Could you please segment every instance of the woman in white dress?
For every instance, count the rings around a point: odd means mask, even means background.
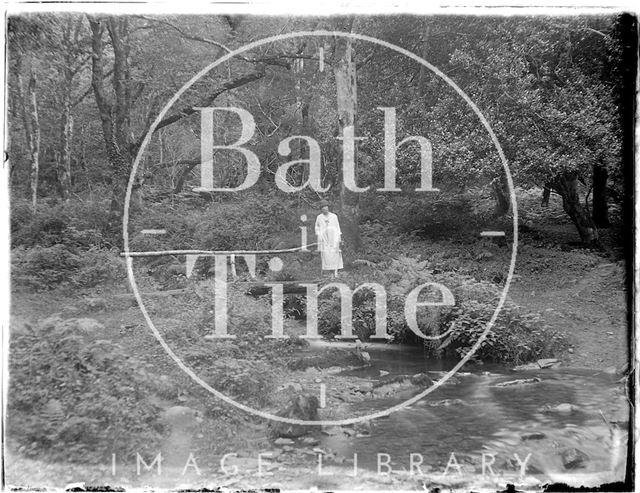
[[[315,226],[315,232],[317,236],[318,249],[321,253],[322,266],[322,270],[334,271],[334,277],[337,277],[338,270],[343,268],[343,261],[340,247],[341,241],[341,231],[337,215],[329,211],[329,204],[326,200],[322,200],[319,205],[322,212],[317,216]]]

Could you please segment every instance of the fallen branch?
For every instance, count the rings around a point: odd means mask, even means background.
[[[304,251],[309,247],[316,246],[318,243],[306,244],[308,245],[288,249],[274,250],[234,250],[222,251],[200,250],[175,250],[153,251],[143,251],[141,252],[131,251],[119,253],[121,257],[153,257],[171,255],[237,255],[260,254],[268,254],[291,253],[300,251]]]
[[[192,290],[186,288],[181,289],[177,289],[151,292],[147,293],[140,293],[140,297],[161,297],[177,295],[186,293]],[[114,297],[122,299],[135,299],[135,293],[126,293],[114,295]]]
[[[282,284],[283,294],[307,294],[307,288],[301,285],[300,281],[282,282],[275,281],[272,283],[277,283]],[[260,283],[250,287],[245,293],[252,296],[258,296],[268,294],[272,291],[272,287],[267,285],[263,283]]]

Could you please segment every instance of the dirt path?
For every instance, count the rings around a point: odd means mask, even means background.
[[[541,313],[549,325],[560,330],[569,337],[573,346],[571,350],[563,356],[564,365],[573,367],[600,368],[621,367],[627,360],[628,349],[625,293],[623,289],[624,283],[624,265],[620,262],[614,263],[605,259],[594,257],[593,265],[579,265],[569,262],[563,252],[552,252],[548,251],[544,257],[553,273],[543,273],[527,272],[526,255],[524,261],[524,272],[514,280],[510,293],[512,300],[525,308]]]

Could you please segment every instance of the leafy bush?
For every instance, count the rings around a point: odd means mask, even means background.
[[[502,309],[494,325],[478,348],[472,359],[492,362],[517,364],[554,355],[569,345],[562,335],[545,325],[538,314],[525,313],[518,307],[508,302]],[[468,352],[481,336],[494,311],[494,306],[488,306],[484,304],[470,301],[463,307],[453,311],[452,318],[455,322],[451,333],[440,347],[461,357]]]
[[[154,384],[154,378],[118,344],[105,340],[92,341],[71,322],[58,319],[48,319],[34,330],[13,334],[11,341],[8,416],[8,433],[27,456],[45,456],[49,459],[85,462],[98,462],[109,459],[113,453],[126,457],[135,456],[135,452],[156,451],[163,429],[158,419],[158,410],[149,400]]]
[[[79,268],[71,277],[71,283],[77,287],[93,287],[105,283],[115,283],[123,281],[126,277],[125,262],[113,252],[104,250],[92,249],[79,254],[80,260]]]
[[[362,221],[379,221],[394,228],[399,232],[404,233],[415,232],[432,239],[446,239],[456,236],[465,236],[473,234],[472,230],[479,229],[486,219],[487,213],[478,208],[478,194],[469,192],[463,194],[442,192],[436,195],[424,195],[406,193],[401,196],[394,196],[390,194],[383,195],[372,193],[364,194],[361,204],[361,209],[363,213]],[[399,209],[402,213],[398,214]]]
[[[353,333],[362,340],[366,340],[371,335],[375,332],[375,300],[373,292],[369,290],[359,290],[353,295],[352,312],[352,321]],[[341,302],[339,292],[336,290],[327,295],[323,294],[318,303],[318,333],[322,335],[331,337],[341,331]]]
[[[110,242],[104,237],[102,232],[107,217],[108,205],[100,201],[73,201],[62,203],[41,204],[34,214],[31,210],[30,205],[23,201],[19,201],[12,205],[10,220],[12,246],[23,246],[27,247],[38,246],[45,247],[61,244],[76,248],[100,248],[111,246]]]
[[[256,361],[245,359],[227,358],[229,359],[216,359],[212,366],[203,370],[207,381],[215,388],[238,399],[243,403],[248,403],[252,405],[263,406],[270,403],[272,394],[276,386],[272,367],[264,361]]]
[[[452,328],[450,335],[445,339],[440,339],[438,344],[433,344],[431,348],[438,348],[448,354],[463,357],[483,333],[497,306],[502,291],[490,282],[479,282],[470,277],[451,272],[431,275],[433,279],[451,290],[456,301],[455,307],[440,310],[438,322],[438,333],[442,334]],[[495,323],[474,355],[474,359],[499,363],[519,363],[553,355],[565,349],[568,344],[564,336],[544,325],[541,316],[536,313],[528,313],[513,303],[507,302],[503,306]],[[403,278],[410,276],[410,272],[404,272]]]
[[[275,248],[274,240],[284,231],[296,231],[298,216],[287,202],[270,195],[261,195],[245,194],[241,200],[233,199],[223,202],[214,202],[195,208],[191,205],[180,203],[173,205],[167,202],[151,203],[145,206],[143,214],[136,214],[131,218],[130,237],[130,249],[136,251],[178,249],[217,250],[258,249]],[[141,258],[137,263],[148,267],[167,287],[173,287],[174,279],[164,278],[166,268],[174,261],[169,257]],[[196,264],[194,274],[206,277],[212,274],[214,259],[210,257],[201,257]],[[166,234],[159,236],[142,235],[139,230],[149,228],[166,229]],[[238,274],[243,274],[246,268],[244,262],[237,262]]]
[[[230,200],[226,202],[215,202],[196,208],[187,204],[151,203],[145,206],[144,213],[133,216],[130,232],[132,236],[132,248],[136,249],[153,240],[155,247],[170,247],[174,249],[208,249],[215,250],[265,248],[269,238],[279,231],[294,230],[297,224],[297,216],[292,211],[292,207],[280,197],[267,194],[248,194],[243,195],[242,200]],[[135,232],[146,228],[166,228],[167,234],[150,240]]]
[[[113,253],[108,251],[93,249],[81,252],[70,249],[65,245],[54,245],[49,247],[15,248],[12,253],[12,280],[18,285],[27,287],[37,291],[53,289],[59,287],[93,287],[101,283],[119,281],[125,278],[124,262]]]
[[[284,317],[301,320],[306,318],[306,295],[285,295],[283,303],[283,311]]]
[[[251,340],[256,337],[267,335],[271,330],[271,309],[268,301],[263,298],[256,298],[246,295],[241,288],[228,283],[227,288],[227,329],[229,333],[235,335],[242,340],[246,339]],[[207,332],[213,331],[215,319],[215,294],[213,289],[201,291],[202,305],[202,314],[198,324]]]
[[[71,252],[63,245],[56,245],[49,247],[35,247],[30,249],[18,248],[12,252],[12,278],[14,282],[37,290],[50,289],[69,282],[70,274],[78,269],[80,264],[80,258]]]
[[[482,334],[496,307],[500,297],[501,290],[490,282],[480,282],[470,277],[453,272],[437,273],[430,269],[427,262],[405,257],[400,257],[388,263],[385,268],[371,269],[366,273],[344,273],[342,280],[353,289],[364,282],[376,282],[384,286],[387,293],[387,332],[395,342],[424,343],[424,339],[413,333],[406,323],[404,308],[406,296],[412,289],[425,282],[436,282],[448,288],[454,296],[455,306],[421,308],[417,309],[417,324],[423,334],[433,336],[446,333],[449,329],[454,327],[447,337],[426,342],[425,347],[435,352],[442,351],[453,356],[462,357],[475,343]],[[492,328],[474,356],[478,360],[505,363],[518,363],[552,355],[567,348],[567,342],[563,336],[544,325],[540,316],[534,313],[527,313],[512,303],[506,303]],[[353,333],[364,340],[375,332],[375,300],[372,291],[359,290],[353,297]],[[338,333],[341,329],[340,299],[336,292],[322,295],[319,304],[319,332],[329,336]],[[424,292],[421,296],[430,296]]]
[[[41,204],[36,213],[32,212],[29,205],[22,200],[12,204],[11,222],[12,260],[12,279],[18,284],[37,290],[51,289],[59,286],[80,287],[92,287],[104,282],[117,281],[124,277],[123,262],[107,249],[111,245],[102,232],[108,208],[105,203],[98,201],[73,201],[62,203]]]

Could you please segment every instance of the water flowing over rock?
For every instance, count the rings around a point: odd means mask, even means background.
[[[517,366],[512,369],[515,371],[520,371],[535,370],[551,368],[559,368],[562,364],[558,359],[552,358],[548,358],[546,359],[540,359],[534,362],[529,363]]]
[[[313,446],[317,446],[320,442],[321,441],[314,437],[304,437],[300,439],[300,442],[306,445]]]
[[[533,432],[525,434],[524,433],[521,437],[522,442],[523,441],[534,440],[541,440],[547,437],[544,433],[540,432]]]
[[[277,438],[274,442],[275,445],[290,445],[294,443],[295,442],[291,439],[287,438]]]
[[[561,364],[559,360],[554,358],[550,358],[546,359],[541,359],[537,361],[538,366],[541,368],[556,368],[560,366]]]
[[[342,368],[351,366],[358,367],[362,366],[363,362],[356,354],[355,352],[336,348],[331,349],[308,355],[292,359],[287,365],[290,370],[305,370],[308,368],[322,368],[340,367]]]
[[[532,363],[528,363],[516,366],[512,369],[515,371],[525,371],[536,370],[540,369],[539,365],[535,362],[530,362]]]
[[[389,379],[383,380],[374,385],[372,392],[372,395],[377,398],[392,395],[400,391],[412,388],[413,387],[420,387],[425,388],[430,386],[433,384],[433,380],[425,373],[421,373],[410,376],[402,375]]]
[[[551,413],[555,413],[563,415],[569,415],[580,410],[578,407],[572,404],[567,403],[563,403],[552,407],[547,406],[543,410],[544,412]]]
[[[515,386],[523,385],[527,385],[541,382],[541,378],[533,377],[535,378],[524,379],[520,379],[509,381],[499,383],[494,386],[500,388]]]
[[[589,457],[583,452],[578,449],[574,448],[569,448],[561,452],[561,457],[563,465],[566,469],[575,469],[580,468],[585,466],[585,462]]]
[[[429,386],[433,385],[433,380],[425,373],[419,373],[411,376],[410,381],[413,385],[425,387],[429,387]]]
[[[438,407],[456,405],[462,405],[466,404],[460,399],[443,399],[445,400],[441,400],[433,402],[427,403],[431,407]]]

